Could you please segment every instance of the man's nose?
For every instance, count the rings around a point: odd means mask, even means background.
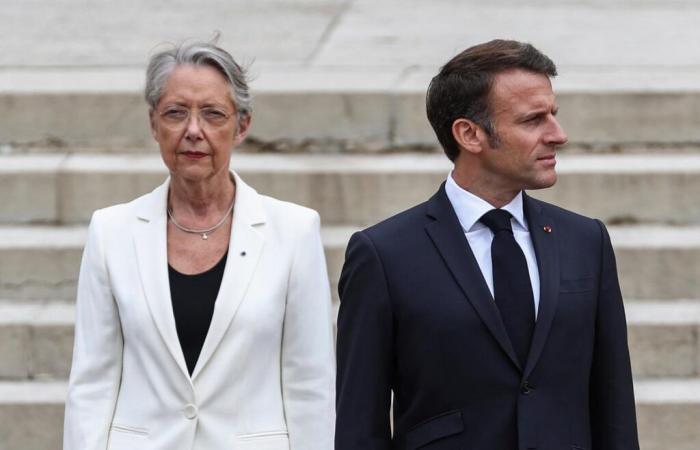
[[[556,118],[557,117],[552,116],[551,120],[550,129],[545,137],[548,144],[559,145],[565,145],[568,141],[568,137],[566,133]]]

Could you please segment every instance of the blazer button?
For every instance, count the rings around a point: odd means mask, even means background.
[[[196,418],[198,410],[196,406],[192,404],[187,404],[184,408],[183,412],[186,418],[191,420]]]
[[[524,395],[529,395],[534,389],[534,387],[530,385],[528,380],[525,380],[521,385],[521,393]]]

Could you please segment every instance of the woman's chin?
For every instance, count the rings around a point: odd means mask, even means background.
[[[213,173],[212,167],[198,164],[179,164],[171,173],[172,177],[175,178],[190,182],[195,182],[204,180],[210,177]]]

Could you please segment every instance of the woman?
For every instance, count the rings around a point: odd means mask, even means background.
[[[145,96],[150,108],[150,126],[170,175],[163,185],[134,201],[94,212],[79,278],[74,352],[65,417],[64,450],[224,450],[328,450],[333,447],[334,373],[330,294],[316,211],[263,196],[244,183],[229,167],[230,150],[244,140],[251,123],[250,95],[243,71],[228,53],[212,44],[195,43],[181,46],[153,55],[148,68]]]

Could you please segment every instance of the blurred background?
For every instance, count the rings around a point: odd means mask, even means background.
[[[220,44],[250,69],[254,101],[252,137],[232,155],[232,165],[257,191],[316,208],[323,218],[323,235],[334,296],[347,240],[352,232],[428,198],[445,178],[451,166],[439,148],[425,116],[424,99],[427,84],[441,64],[466,47],[495,37],[530,41],[557,63],[560,75],[554,82],[562,124],[572,142],[558,156],[560,180],[554,188],[531,194],[605,221],[611,230],[626,304],[642,449],[700,450],[700,26],[700,0],[669,0],[493,0],[489,2],[466,0],[208,0],[204,1],[0,0],[0,355],[0,450],[60,450],[63,406],[71,358],[75,288],[87,223],[94,209],[135,198],[160,184],[167,174],[148,130],[147,107],[142,97],[147,59],[161,44],[189,39],[207,40],[221,31]]]

